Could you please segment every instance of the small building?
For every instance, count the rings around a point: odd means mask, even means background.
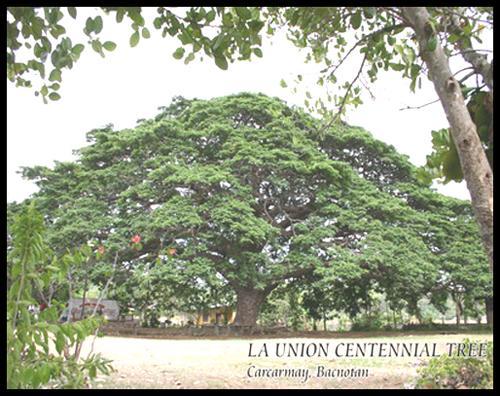
[[[221,325],[233,323],[236,315],[236,311],[230,306],[220,306],[216,307],[208,308],[198,313],[196,324],[199,326],[204,325],[217,324]]]
[[[116,300],[100,300],[93,298],[86,298],[84,305],[82,299],[77,298],[73,298],[69,300],[67,308],[64,311],[60,319],[62,321],[66,321],[69,313],[71,321],[79,320],[82,316],[85,317],[91,316],[94,312],[98,315],[102,315],[109,320],[118,320],[119,316],[119,306]],[[83,309],[83,315],[81,314]]]

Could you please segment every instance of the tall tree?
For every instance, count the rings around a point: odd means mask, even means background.
[[[451,128],[451,132],[460,160],[462,171],[470,192],[474,211],[480,227],[483,240],[489,259],[490,271],[493,272],[493,173],[479,137],[478,132],[465,104],[461,88],[450,69],[448,59],[440,43],[431,45],[436,39],[437,32],[435,27],[436,21],[424,7],[409,7],[402,10],[404,16],[414,30],[418,41],[422,58],[429,69],[429,76],[432,81],[442,104]],[[484,76],[486,84],[490,84],[491,93],[493,88],[491,75],[492,71],[489,67],[488,74]],[[483,74],[487,66],[480,67],[471,60],[477,73]],[[454,30],[459,28],[454,26]]]
[[[169,273],[187,273],[203,282],[212,277],[217,277],[232,288],[236,296],[237,312],[236,323],[253,326],[265,297],[283,281],[297,279],[316,271],[338,281],[361,278],[367,282],[389,280],[399,288],[398,298],[413,299],[435,281],[437,269],[430,245],[423,230],[428,226],[427,214],[408,204],[416,193],[404,193],[405,184],[428,191],[415,177],[410,163],[391,148],[371,138],[367,132],[345,126],[335,126],[318,136],[319,121],[297,109],[291,109],[282,102],[262,95],[241,94],[208,101],[177,99],[153,120],[144,120],[135,128],[115,132],[110,126],[87,134],[91,144],[79,150],[80,158],[76,163],[58,163],[53,170],[45,167],[24,168],[24,176],[37,181],[40,189],[33,197],[44,212],[49,226],[48,242],[54,246],[81,244],[93,238],[111,250],[140,238],[140,246],[126,251],[120,258],[122,271],[155,261]]]

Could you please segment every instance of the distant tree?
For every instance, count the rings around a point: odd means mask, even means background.
[[[493,296],[493,285],[491,273],[485,271],[484,265],[486,258],[484,253],[472,240],[476,231],[476,224],[471,222],[470,218],[459,216],[454,222],[454,228],[447,237],[446,252],[441,256],[442,261],[440,275],[437,285],[437,289],[444,289],[451,296],[456,308],[457,325],[466,311],[476,311],[475,305],[479,301],[483,301],[488,324],[492,324],[493,318],[492,300]]]
[[[327,320],[332,318],[332,316],[338,307],[335,303],[335,298],[339,292],[337,291],[331,290],[331,287],[323,287],[319,277],[317,276],[311,279],[307,279],[303,288],[302,303],[309,317],[313,319],[313,327],[316,331],[316,321],[322,321],[323,325],[323,330],[327,332]]]

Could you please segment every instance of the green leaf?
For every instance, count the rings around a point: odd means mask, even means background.
[[[450,149],[450,150],[445,153],[443,157],[443,174],[445,177],[445,184],[452,180],[457,182],[463,179],[463,176],[460,164],[458,155],[454,145]]]
[[[225,35],[223,34],[221,34],[217,36],[217,37],[213,42],[212,49],[214,52],[218,49],[224,40],[225,39]]]
[[[60,25],[57,25],[50,31],[53,36],[53,37],[57,39],[60,35],[64,34],[66,31],[64,27]]]
[[[59,354],[62,352],[65,345],[65,339],[63,334],[59,332],[59,333],[56,334],[55,343],[56,350]]]
[[[284,79],[281,79],[280,82],[280,86],[283,88],[287,88],[287,84]]]
[[[229,27],[232,25],[233,21],[233,17],[230,12],[225,12],[222,16],[222,23],[224,27]]]
[[[191,61],[195,59],[195,57],[194,53],[190,52],[192,53],[189,53],[187,57],[185,58],[184,63],[187,64],[191,62]]]
[[[150,38],[150,33],[148,29],[147,28],[143,28],[142,30],[142,34],[143,38],[148,39]]]
[[[153,22],[153,24],[156,29],[160,29],[163,23],[162,19],[160,17],[156,17]]]
[[[93,40],[91,45],[95,52],[100,53],[101,53],[102,49],[102,45],[99,40]]]
[[[180,59],[184,56],[185,50],[183,47],[178,47],[173,54],[173,57],[176,59]]]
[[[80,55],[81,53],[84,49],[85,48],[83,44],[76,44],[72,49],[71,51],[73,54]]]
[[[396,71],[400,71],[404,70],[406,66],[403,64],[389,63],[390,68]]]
[[[89,377],[91,378],[95,378],[97,374],[96,369],[96,367],[97,366],[93,365],[89,367]]]
[[[453,34],[453,33],[449,35],[447,41],[452,44],[460,40],[461,37],[459,35],[455,34]]]
[[[61,82],[61,71],[58,69],[53,69],[49,76],[49,81],[56,81]]]
[[[260,48],[254,48],[253,51],[254,52],[256,56],[261,57],[263,56],[263,54]]]
[[[141,10],[140,8],[134,9],[130,9],[129,7],[128,15],[136,24],[140,26],[144,26],[144,19],[141,14]]]
[[[116,19],[117,23],[121,23],[125,14],[125,10],[121,7],[116,11]]]
[[[115,50],[117,45],[113,42],[111,41],[107,41],[102,45],[107,51],[111,51]]]
[[[39,370],[40,379],[42,384],[46,384],[50,379],[51,373],[51,367],[50,365],[45,363],[45,364],[42,365]]]
[[[130,38],[130,45],[131,47],[135,47],[138,43],[140,39],[139,31],[138,33],[137,31],[133,33]]]
[[[251,13],[249,9],[245,7],[235,7],[236,14],[237,14],[241,19],[246,20],[251,18]]]
[[[228,63],[226,59],[223,55],[218,55],[220,56],[215,56],[215,63],[219,68],[223,70],[227,70],[228,66]]]
[[[248,26],[249,26],[253,33],[257,34],[260,30],[265,24],[265,23],[259,20],[252,20],[248,22]]]
[[[31,384],[35,389],[38,388],[41,382],[41,374],[39,369],[35,370],[33,370],[32,378],[31,380]]]
[[[434,35],[430,37],[427,42],[427,46],[426,47],[427,51],[432,52],[436,49],[437,45],[437,37],[438,36]]]
[[[417,64],[412,64],[410,70],[410,74],[413,79],[415,79],[419,74],[421,70],[421,67]]]
[[[86,33],[87,34],[89,34],[94,31],[95,28],[94,21],[91,17],[87,18],[85,27]]]
[[[371,19],[375,16],[376,10],[374,7],[364,7],[363,10],[364,15],[369,19]]]
[[[205,18],[208,23],[212,22],[215,18],[216,15],[214,10],[210,10],[206,15]]]
[[[54,92],[52,92],[49,94],[49,98],[54,101],[59,100],[61,97],[58,93]]]
[[[103,27],[103,21],[101,16],[98,16],[94,18],[94,32],[97,34],[101,32]]]
[[[358,10],[351,18],[351,25],[354,29],[358,29],[360,27],[362,19],[360,10],[359,12]]]
[[[77,11],[75,7],[67,7],[68,12],[70,16],[74,19],[76,19],[77,13]]]

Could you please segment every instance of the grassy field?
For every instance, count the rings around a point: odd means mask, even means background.
[[[93,352],[99,352],[104,356],[113,360],[113,365],[116,371],[108,377],[98,377],[95,387],[100,388],[400,388],[411,387],[419,366],[426,363],[427,357],[359,357],[337,358],[331,355],[327,357],[294,357],[286,358],[274,356],[276,343],[329,343],[333,346],[343,342],[356,344],[380,342],[405,343],[436,343],[439,353],[445,353],[446,343],[462,341],[466,337],[471,340],[483,342],[492,340],[492,334],[406,334],[368,335],[364,333],[359,335],[351,334],[347,337],[315,338],[306,337],[294,338],[197,339],[153,339],[107,336],[96,339]],[[302,369],[299,373],[308,370],[309,375],[306,381],[304,376],[296,377],[287,376],[270,378],[254,377],[259,369]],[[339,373],[338,369],[353,369],[351,377],[341,378],[316,377],[319,365]],[[262,344],[266,343],[269,356],[249,356],[250,342],[253,346],[252,354],[257,355],[262,348]],[[366,377],[355,377],[365,372]],[[85,346],[88,350],[91,342],[87,342]]]

